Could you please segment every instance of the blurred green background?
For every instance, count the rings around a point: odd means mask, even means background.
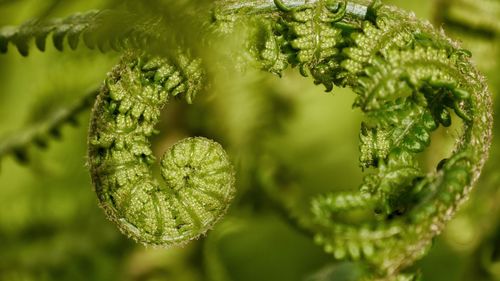
[[[362,113],[350,107],[355,97],[349,90],[335,89],[333,94],[325,94],[321,88],[290,70],[281,78],[248,70],[238,83],[228,83],[220,93],[203,97],[191,107],[175,103],[162,115],[161,134],[152,142],[156,151],[161,151],[175,140],[188,135],[201,135],[219,140],[228,149],[237,166],[239,194],[225,218],[205,237],[182,248],[164,249],[145,248],[124,237],[114,225],[107,220],[98,205],[85,164],[88,111],[78,116],[78,126],[64,126],[59,140],[51,140],[47,149],[29,149],[29,165],[20,165],[11,155],[0,160],[0,280],[253,280],[355,280],[357,271],[350,263],[337,263],[308,237],[292,228],[268,200],[262,200],[262,193],[278,191],[283,198],[301,198],[296,209],[307,208],[311,196],[328,191],[355,188],[361,180],[361,170],[358,166],[358,135]],[[21,57],[12,46],[9,53],[0,57],[0,140],[36,124],[60,108],[64,108],[93,89],[97,88],[119,57],[117,53],[103,53],[82,48],[72,51],[58,52],[49,44],[44,53],[32,48],[29,57]],[[436,240],[429,254],[413,267],[420,268],[424,280],[500,280],[500,173],[499,128],[495,123],[495,138],[490,159],[469,201]],[[449,19],[460,18],[460,13],[443,15],[453,4],[431,0],[411,1],[394,0],[385,2],[399,6],[435,23],[473,52],[473,59],[486,76],[495,98],[495,110],[500,113],[500,106],[497,100],[500,93],[500,33],[487,34],[455,24]],[[28,19],[42,16],[61,17],[75,12],[111,6],[113,1],[83,0],[79,1],[0,0],[0,26],[19,24]],[[442,130],[433,140],[433,150],[426,159],[434,163],[432,155],[448,146],[455,132]],[[464,4],[468,17],[480,19],[483,15]],[[494,18],[500,22],[500,11],[485,10]]]

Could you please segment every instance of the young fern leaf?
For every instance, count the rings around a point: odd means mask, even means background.
[[[39,122],[5,138],[0,140],[0,160],[5,156],[9,154],[14,155],[19,162],[24,163],[29,162],[29,157],[28,153],[29,147],[33,145],[42,148],[46,148],[50,139],[58,139],[60,138],[62,126],[69,124],[76,125],[77,123],[76,119],[78,114],[90,108],[98,92],[97,90],[90,92],[72,104],[52,112],[47,118]]]
[[[109,219],[116,223],[121,231],[135,240],[147,245],[171,246],[185,243],[202,235],[224,214],[235,192],[233,168],[226,153],[218,143],[204,138],[187,138],[173,145],[164,155],[161,160],[161,173],[166,185],[161,185],[153,176],[151,166],[155,161],[148,139],[155,131],[154,126],[159,122],[160,112],[169,97],[181,95],[190,103],[200,88],[203,75],[199,60],[192,61],[182,55],[173,63],[165,59],[127,54],[120,64],[111,73],[103,86],[93,109],[89,135],[88,163],[99,202]]]
[[[362,260],[372,268],[371,280],[411,280],[412,276],[398,274],[406,267],[425,254],[434,236],[438,234],[467,196],[485,161],[491,140],[491,98],[484,80],[471,63],[468,53],[428,24],[395,8],[384,6],[377,0],[365,8],[366,13],[356,13],[357,1],[319,1],[289,5],[281,1],[275,1],[278,16],[272,12],[267,16],[280,23],[280,15],[284,22],[276,36],[286,38],[280,50],[288,56],[291,64],[299,66],[303,75],[308,68],[317,82],[330,85],[350,86],[358,96],[355,103],[367,117],[361,131],[361,167],[372,167],[377,170],[365,176],[359,192],[319,196],[312,203],[312,212],[316,222],[314,228],[316,241],[337,258]],[[435,172],[427,173],[418,165],[417,156],[429,146],[431,133],[440,125],[450,126],[453,112],[462,120],[463,133],[456,142],[453,154],[439,165]],[[319,79],[313,75],[322,71],[327,74]],[[365,212],[360,222],[359,212]],[[265,7],[259,6],[258,10],[263,11]]]
[[[484,162],[491,137],[491,103],[483,79],[472,66],[461,50],[450,42],[443,46],[447,39],[443,35],[433,32],[423,34],[432,41],[420,42],[422,24],[418,24],[408,38],[408,30],[402,31],[407,44],[394,44],[392,40],[388,40],[389,47],[384,52],[374,53],[360,64],[363,70],[353,67],[352,56],[342,66],[358,79],[354,91],[359,94],[355,104],[369,116],[370,126],[363,125],[361,152],[362,167],[375,166],[379,173],[366,176],[360,192],[372,206],[374,212],[380,214],[381,218],[373,218],[360,224],[335,222],[335,217],[341,215],[335,208],[327,207],[333,211],[326,214],[321,210],[336,202],[345,200],[344,195],[330,195],[325,198],[320,197],[313,202],[313,212],[324,229],[318,233],[316,239],[338,258],[363,259],[373,266],[379,276],[392,276],[424,254],[433,236],[440,232],[445,223],[467,195]],[[457,143],[453,156],[436,172],[425,175],[415,163],[415,156],[429,145],[431,132],[436,129],[438,124],[449,126],[451,121],[449,107],[463,120],[465,133]],[[358,42],[373,42],[363,37],[371,37],[375,33],[363,31],[356,36]],[[410,15],[403,25],[416,21]],[[354,205],[351,211],[369,206]],[[384,15],[392,8],[381,7]],[[403,12],[397,12],[395,18],[403,16]],[[361,47],[350,47],[350,53],[354,50]],[[391,39],[400,37],[394,34]]]

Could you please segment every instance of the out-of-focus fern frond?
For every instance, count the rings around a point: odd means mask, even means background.
[[[486,37],[493,38],[500,36],[500,1],[494,0],[441,0],[438,5],[437,21],[444,23],[446,27],[467,32],[472,34],[481,35]]]
[[[68,44],[71,49],[76,49],[81,38],[87,47],[92,49],[96,47],[103,52],[110,49],[118,50],[128,47],[143,46],[149,35],[153,37],[155,24],[160,19],[142,19],[136,15],[121,11],[112,11],[108,10],[102,11],[93,10],[85,13],[78,13],[63,19],[43,20],[30,20],[17,27],[3,27],[0,31],[0,52],[4,53],[7,52],[9,43],[14,44],[21,55],[26,56],[29,54],[29,44],[33,38],[37,48],[42,51],[45,51],[47,37],[52,33],[52,40],[53,44],[57,50],[62,51],[64,47],[64,41],[67,40]]]
[[[90,108],[91,105],[98,92],[97,90],[90,92],[69,106],[61,108],[49,114],[47,118],[30,126],[29,126],[18,132],[10,135],[0,140],[0,159],[9,154],[14,155],[19,162],[24,163],[29,161],[28,151],[30,146],[34,145],[41,148],[46,148],[50,139],[57,139],[61,137],[61,130],[63,125],[68,124],[77,125],[77,115]]]

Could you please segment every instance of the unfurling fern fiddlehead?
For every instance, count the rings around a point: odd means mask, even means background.
[[[423,255],[432,238],[441,231],[445,223],[468,194],[484,162],[491,139],[491,103],[485,82],[468,60],[469,54],[429,27],[408,15],[382,6],[373,11],[375,19],[353,35],[355,45],[346,49],[347,60],[343,63],[350,75],[356,75],[358,79],[353,88],[358,95],[356,103],[367,115],[367,123],[362,125],[361,142],[361,166],[378,168],[378,172],[366,176],[358,194],[321,196],[313,202],[313,211],[319,224],[327,230],[321,230],[316,239],[337,257],[363,258],[375,266],[381,275],[393,274]],[[457,142],[452,156],[441,163],[435,172],[426,173],[417,165],[415,156],[429,145],[431,132],[441,125],[446,127],[451,125],[451,110],[463,121],[464,133]],[[341,213],[369,207],[375,212],[373,218],[356,224],[335,222],[335,218]],[[351,67],[356,60],[362,67],[361,72]],[[387,36],[386,43],[376,40],[381,36]],[[362,53],[371,53],[368,60]],[[398,22],[403,22],[397,26],[393,23]]]
[[[372,278],[392,278],[406,266],[411,264],[425,253],[433,237],[439,233],[458,207],[466,198],[484,163],[491,140],[491,100],[484,79],[469,61],[470,54],[428,24],[392,7],[383,6],[377,1],[364,6],[355,1],[318,1],[308,4],[300,4],[290,1],[290,7],[280,0],[275,0],[278,12],[272,12],[264,5],[256,6],[254,14],[265,14],[262,20],[270,31],[266,44],[256,45],[253,52],[262,63],[263,68],[276,72],[269,65],[286,65],[299,66],[303,75],[305,66],[313,76],[316,83],[323,83],[329,91],[332,84],[351,87],[357,95],[355,106],[360,108],[366,116],[360,135],[361,166],[378,170],[365,176],[359,192],[321,195],[313,200],[311,209],[316,224],[308,226],[316,233],[316,240],[338,259],[363,260],[374,269]],[[463,134],[457,141],[452,155],[440,163],[434,172],[427,173],[418,165],[417,156],[429,146],[432,132],[440,126],[451,126],[453,112],[463,123]],[[269,56],[270,50],[279,50],[280,55]],[[251,8],[235,5],[243,11]],[[277,57],[287,61],[276,63]],[[267,62],[270,57],[274,59],[274,64]],[[225,14],[222,19],[232,19]]]
[[[150,167],[155,161],[147,138],[155,132],[154,127],[159,120],[160,111],[170,96],[183,95],[189,104],[199,88],[202,75],[198,60],[190,61],[182,56],[175,65],[164,59],[135,56],[128,54],[107,79],[95,104],[89,132],[89,165],[96,192],[101,205],[110,219],[115,222],[125,234],[145,244],[167,246],[184,243],[204,233],[222,216],[234,194],[234,172],[227,155],[219,144],[204,138],[189,138],[176,143],[164,155],[161,161],[161,173],[166,185],[161,185],[154,179]]]

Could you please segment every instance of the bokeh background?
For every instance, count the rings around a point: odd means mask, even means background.
[[[269,74],[245,71],[236,83],[223,84],[220,94],[202,97],[192,107],[174,102],[162,116],[161,134],[153,140],[155,151],[162,151],[176,140],[185,136],[202,135],[218,140],[228,149],[238,168],[238,196],[224,219],[205,237],[182,248],[162,249],[145,248],[126,238],[105,217],[98,205],[85,164],[88,110],[80,114],[75,125],[63,127],[45,149],[30,148],[27,154],[28,164],[22,164],[11,154],[0,159],[0,280],[170,280],[179,281],[212,280],[274,280],[355,280],[358,273],[351,264],[334,262],[311,238],[294,229],[274,205],[273,200],[290,200],[295,210],[308,208],[309,198],[319,193],[354,188],[360,183],[362,174],[358,164],[358,135],[362,113],[350,107],[355,97],[349,90],[337,89],[328,94],[294,71],[286,72],[282,79]],[[44,120],[99,86],[106,74],[119,59],[117,52],[102,53],[84,48],[59,52],[50,43],[44,53],[32,48],[29,57],[21,57],[12,46],[10,53],[0,56],[0,145],[22,135],[26,128],[36,128]],[[436,240],[428,255],[416,264],[426,281],[500,280],[500,140],[500,131],[495,121],[495,137],[490,158],[471,198]],[[415,12],[418,17],[428,19],[473,52],[473,59],[486,76],[495,99],[495,111],[500,113],[500,0],[415,1],[392,0],[384,2]],[[107,7],[116,4],[112,1],[0,0],[0,26],[20,24],[26,20],[39,17],[63,17],[75,12]],[[448,148],[456,131],[440,130],[433,138],[432,151],[424,158],[431,163]]]

